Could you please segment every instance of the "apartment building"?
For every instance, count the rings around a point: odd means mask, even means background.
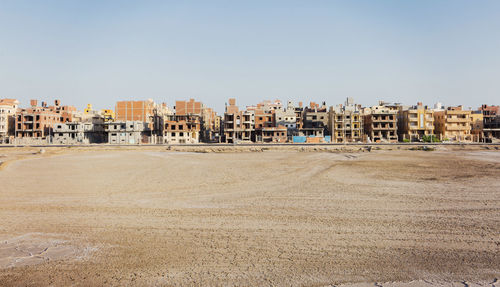
[[[471,116],[470,114],[471,120],[471,127],[472,141],[476,142],[480,142],[483,140],[484,136],[483,130],[484,128],[484,117],[482,111],[478,110],[476,111],[471,111]]]
[[[211,108],[205,107],[203,107],[201,113],[201,140],[204,142],[217,142],[220,134],[217,131],[216,123],[217,119],[217,115],[215,111]]]
[[[269,143],[284,143],[288,141],[288,137],[287,133],[288,129],[284,126],[280,125],[276,127],[264,127],[260,129],[256,129],[256,133],[258,132],[257,136],[259,140],[257,140],[258,142]]]
[[[273,101],[269,100],[265,100],[252,106],[248,106],[247,105],[246,110],[250,111],[259,109],[263,111],[265,113],[271,113],[278,110],[282,110],[283,108],[282,102],[277,99]]]
[[[462,105],[457,107],[449,107],[442,111],[434,111],[435,125],[435,131],[437,136],[438,134],[441,140],[462,141],[472,141],[473,139],[471,131],[471,123],[472,123],[470,110],[463,110]]]
[[[398,134],[400,140],[421,141],[424,136],[431,136],[435,135],[434,118],[434,111],[426,106],[425,106],[420,102],[418,102],[417,105],[404,109],[400,109],[398,115]]]
[[[325,102],[320,106],[314,102],[311,102],[309,106],[304,109],[303,114],[303,123],[302,127],[298,131],[299,136],[314,137],[323,137],[329,134],[328,129],[328,121],[329,119],[328,114],[328,110]]]
[[[362,142],[364,135],[363,117],[361,113],[361,106],[355,104],[353,98],[347,98],[347,99],[344,105],[340,104],[334,107],[330,107],[328,124],[328,128],[331,134],[331,141],[335,143],[358,142]]]
[[[37,100],[30,100],[31,108],[20,109],[16,112],[15,123],[15,130],[16,142],[21,143],[26,143],[50,141],[50,139],[53,133],[53,125],[60,123],[73,122],[73,117],[77,110],[72,106],[61,106],[59,100],[55,100],[54,106],[49,106],[44,101],[40,107]]]
[[[223,133],[222,130],[222,117],[218,115],[216,115],[214,122],[214,138],[217,142],[221,142]]]
[[[253,110],[254,116],[254,132],[252,136],[252,141],[257,142],[264,142],[264,135],[263,131],[268,129],[268,134],[270,134],[272,130],[275,126],[275,117],[274,110],[269,110],[265,111],[260,107]]]
[[[166,116],[165,115],[162,126],[163,130],[163,144],[191,144],[198,143],[200,139],[201,125],[201,116],[192,114],[188,114],[180,115],[174,114],[176,115]]]
[[[115,120],[120,122],[131,121],[138,121],[148,123],[152,123],[152,119],[155,114],[155,103],[150,99],[145,101],[117,101],[115,108]]]
[[[496,106],[482,105],[479,109],[483,115],[483,131],[484,137],[487,141],[491,142],[493,138],[500,138],[500,107]]]
[[[255,116],[254,111],[248,110],[244,111],[240,111],[238,107],[234,98],[231,98],[226,105],[226,109],[224,115],[223,126],[224,138],[226,143],[235,143],[241,141],[251,141],[254,134],[255,128]]]
[[[9,143],[11,138],[15,132],[15,122],[16,112],[20,102],[15,99],[0,99],[0,143]]]
[[[364,132],[368,137],[370,141],[375,142],[398,142],[397,126],[398,128],[397,113],[397,105],[389,105],[381,101],[378,106],[374,106],[370,108],[365,109],[364,122]]]
[[[99,113],[103,118],[105,122],[112,122],[116,120],[115,112],[111,109],[101,109],[99,112]]]
[[[104,133],[106,134],[108,143],[111,144],[134,144],[149,143],[149,138],[151,130],[148,128],[148,124],[140,121],[119,121],[115,122],[104,122]]]
[[[75,144],[83,144],[102,143],[106,142],[106,136],[104,132],[104,119],[100,117],[94,117],[91,121],[87,122],[75,122],[61,123],[55,124],[53,132],[53,138],[52,143],[57,144],[66,144],[70,145]]]
[[[175,102],[175,111],[177,115],[187,115],[192,114],[201,115],[203,106],[202,102],[198,102],[193,99],[191,99],[188,101],[179,100]]]
[[[215,142],[219,140],[215,138],[221,135],[217,132],[215,127],[217,115],[215,111],[211,108],[207,107],[201,102],[195,101],[193,98],[188,101],[178,100],[175,105],[175,115],[182,116],[195,116],[199,117],[200,126],[200,130],[196,131],[197,135],[200,141],[207,142]]]
[[[294,110],[296,118],[296,127],[297,131],[303,128],[303,123],[304,111],[303,102],[299,102],[297,106],[294,108]]]

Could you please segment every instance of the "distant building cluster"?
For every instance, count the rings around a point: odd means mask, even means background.
[[[16,99],[0,99],[0,144],[60,144],[64,145],[105,143],[112,144],[179,144],[212,143],[364,143],[429,142],[492,142],[500,139],[500,115],[499,106],[483,105],[476,110],[465,109],[461,106],[453,107],[446,107],[438,103],[431,108],[420,103],[411,107],[396,103],[379,102],[376,106],[364,107],[354,102],[352,98],[348,98],[345,103],[328,107],[324,101],[321,105],[312,101],[307,107],[301,101],[295,106],[291,101],[284,104],[280,100],[262,102],[241,110],[236,104],[236,99],[228,99],[223,116],[218,114],[212,109],[193,99],[186,101],[176,101],[174,107],[170,108],[164,103],[158,104],[151,100],[141,101],[120,101],[115,104],[115,109],[93,110],[90,104],[82,111],[78,111],[75,107],[62,105],[58,99],[52,105],[32,99],[28,108],[21,107]]]

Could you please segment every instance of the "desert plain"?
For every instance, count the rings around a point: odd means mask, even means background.
[[[500,270],[500,150],[487,147],[439,147],[429,151],[395,147],[378,149],[292,148],[200,149],[155,147],[75,147],[67,148],[23,148],[0,148],[0,286],[328,286],[499,286]]]

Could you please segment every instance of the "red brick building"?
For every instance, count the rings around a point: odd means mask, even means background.
[[[115,109],[115,113],[116,121],[132,121],[151,122],[154,115],[155,104],[151,99],[146,101],[120,101],[116,103]]]
[[[15,121],[15,136],[18,138],[45,138],[51,135],[54,125],[58,123],[64,123],[73,121],[73,114],[77,112],[75,106],[61,106],[59,100],[55,100],[54,106],[48,106],[44,101],[40,107],[37,100],[30,100],[31,107],[23,109],[19,109],[16,114]]]

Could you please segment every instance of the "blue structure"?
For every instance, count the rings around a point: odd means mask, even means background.
[[[306,137],[304,136],[293,136],[293,143],[306,143]]]

